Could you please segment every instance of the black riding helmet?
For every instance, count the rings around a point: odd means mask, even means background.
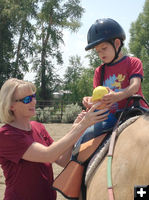
[[[115,20],[108,18],[103,18],[105,19],[100,19],[96,20],[96,21],[90,28],[88,32],[87,38],[88,44],[85,49],[86,50],[92,49],[93,48],[97,45],[103,42],[107,42],[111,43],[115,51],[115,55],[114,59],[109,63],[111,63],[116,59],[117,59],[122,46],[123,46],[123,42],[125,39],[126,38],[125,33],[123,29]],[[118,38],[121,42],[121,46],[120,46],[118,51],[117,52],[114,44],[114,40]]]

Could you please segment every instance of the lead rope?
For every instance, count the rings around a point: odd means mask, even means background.
[[[109,149],[107,157],[108,157],[107,172],[107,178],[108,192],[109,200],[113,200],[115,199],[114,196],[113,188],[112,179],[112,164],[113,152],[115,144],[115,142],[118,130],[118,126],[121,118],[124,112],[125,111],[121,112],[120,116],[115,126],[111,136],[110,142]]]

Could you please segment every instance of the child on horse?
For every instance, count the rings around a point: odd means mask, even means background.
[[[142,63],[139,58],[127,56],[123,56],[121,50],[124,41],[126,37],[123,29],[118,22],[112,19],[108,18],[103,19],[98,19],[90,28],[88,32],[87,38],[88,44],[85,49],[88,50],[95,49],[99,57],[103,63],[98,67],[95,70],[93,81],[93,87],[96,88],[100,86],[104,86],[108,91],[101,95],[99,99],[94,96],[94,90],[92,97],[83,97],[83,105],[88,109],[93,105],[92,101],[96,100],[100,100],[102,107],[103,105],[110,110],[106,120],[102,120],[86,129],[86,130],[76,143],[74,149],[72,153],[72,158],[66,170],[71,173],[70,177],[66,172],[63,173],[69,178],[69,184],[67,184],[67,189],[61,187],[59,190],[59,185],[55,187],[63,194],[67,197],[77,197],[77,195],[74,195],[76,190],[74,188],[73,194],[69,192],[71,187],[75,188],[80,189],[80,182],[74,185],[71,177],[75,177],[80,180],[78,175],[71,176],[77,172],[77,167],[80,169],[83,163],[90,157],[91,153],[90,149],[92,148],[92,152],[95,151],[94,144],[102,142],[105,136],[105,132],[113,129],[117,121],[117,113],[121,113],[125,109],[128,98],[135,94],[140,95],[143,100],[143,95],[141,87],[141,82],[143,79],[143,70]],[[142,100],[140,100],[140,106],[145,109],[149,106]],[[71,165],[74,160],[77,164],[72,169]],[[131,100],[128,107],[131,107],[133,103]],[[81,119],[81,115],[80,118],[78,116],[76,123]],[[80,168],[78,167],[78,163],[80,164]],[[98,142],[95,142],[97,138]],[[82,154],[84,150],[85,154]],[[76,194],[79,194],[78,190]],[[88,141],[93,141],[92,143]],[[67,191],[69,194],[68,196]],[[57,181],[58,184],[58,178]]]
[[[103,96],[102,100],[109,108],[111,114],[112,112],[115,116],[117,112],[121,112],[125,107],[127,102],[127,98],[135,94],[137,94],[143,97],[141,86],[141,82],[143,79],[143,68],[142,63],[139,58],[127,56],[123,56],[121,49],[124,41],[126,37],[123,29],[118,22],[112,19],[108,18],[103,19],[98,19],[90,28],[87,36],[88,44],[85,49],[88,50],[95,49],[97,53],[103,64],[96,68],[95,71],[93,81],[93,87],[95,88],[100,85],[108,87],[109,93]],[[109,122],[109,120],[106,122],[99,122],[98,127],[102,126],[102,130],[94,128],[98,126],[96,124],[92,126],[92,134],[92,138],[95,135],[99,135],[105,128]],[[83,97],[83,103],[86,108],[90,108],[91,107],[90,103],[91,97]],[[91,128],[90,126],[81,137],[84,142],[83,137],[87,136],[89,131],[90,133]],[[141,107],[148,108],[144,101],[140,101]],[[115,126],[116,120],[110,125],[109,123],[109,128]],[[130,102],[129,106],[131,106],[133,102]]]

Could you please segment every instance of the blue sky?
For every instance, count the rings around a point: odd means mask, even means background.
[[[85,37],[88,30],[92,23],[93,24],[96,19],[101,18],[112,18],[119,22],[121,24],[125,31],[128,37],[129,37],[129,31],[131,23],[136,20],[140,12],[141,13],[143,11],[143,7],[145,2],[145,0],[99,0],[82,0],[82,7],[84,7],[86,11],[83,16],[82,21],[83,24],[80,30],[77,34],[78,35],[79,33],[84,34],[85,34]]]
[[[64,36],[65,46],[61,47],[64,52],[64,65],[60,69],[61,74],[62,74],[66,71],[65,70],[68,65],[70,56],[77,55],[81,56],[81,59],[85,68],[88,64],[88,59],[84,58],[87,52],[85,51],[85,47],[87,44],[87,34],[88,30],[93,23],[94,23],[96,19],[103,18],[111,18],[115,20],[119,23],[120,23],[124,30],[126,34],[126,38],[125,45],[127,46],[129,42],[130,35],[129,34],[129,30],[131,26],[131,23],[135,21],[143,10],[143,7],[145,3],[145,0],[92,0],[82,0],[81,4],[84,9],[85,7],[85,12],[83,15],[81,22],[82,22],[82,26],[77,33],[72,33],[68,31],[64,31]]]
[[[68,61],[71,55],[72,56],[77,55],[81,56],[81,59],[85,68],[88,64],[88,61],[84,58],[86,54],[85,49],[86,44],[87,46],[87,34],[88,30],[93,23],[94,23],[96,19],[103,18],[111,18],[115,20],[119,23],[120,23],[124,30],[126,34],[126,39],[125,43],[127,47],[127,44],[128,46],[130,34],[129,36],[129,30],[131,26],[131,23],[135,21],[143,10],[143,7],[145,3],[145,0],[92,0],[83,0],[81,1],[81,5],[85,10],[85,12],[81,20],[82,24],[82,26],[77,33],[72,33],[68,30],[64,30],[64,39],[65,45],[60,48],[63,52],[64,63],[63,66],[61,66],[57,67],[56,71],[59,71],[58,75],[59,74],[63,75],[69,62]],[[33,73],[25,75],[25,79],[33,80],[32,79]]]

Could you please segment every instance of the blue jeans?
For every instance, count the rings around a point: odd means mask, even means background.
[[[79,139],[75,145],[75,147],[76,147],[81,144],[85,142],[102,134],[102,132],[107,130],[111,128],[113,128],[117,121],[117,119],[114,114],[110,113],[108,116],[108,120],[107,118],[106,120],[95,124],[86,129],[86,130],[83,134]]]

